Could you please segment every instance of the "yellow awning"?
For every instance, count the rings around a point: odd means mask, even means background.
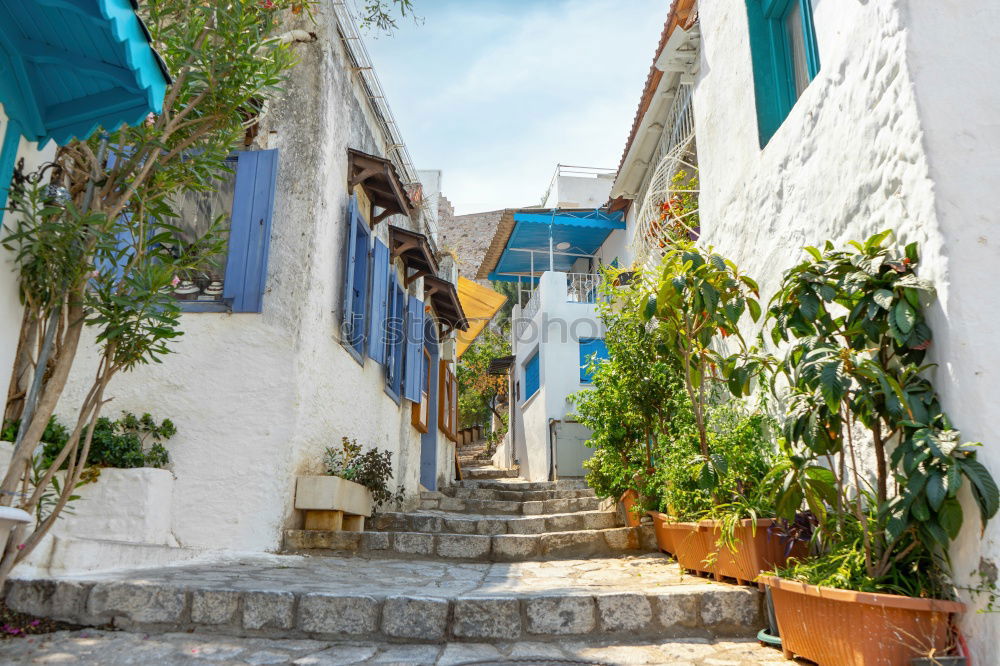
[[[458,331],[457,340],[457,354],[459,358],[483,330],[491,319],[506,301],[507,297],[489,288],[463,277],[458,277],[458,292],[459,300],[469,323],[469,328],[465,331]]]

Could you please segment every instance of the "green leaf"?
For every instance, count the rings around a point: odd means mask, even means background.
[[[927,482],[925,491],[927,496],[928,501],[932,510],[939,511],[947,496],[947,492],[945,485],[944,477],[939,471],[935,470],[931,472]]]
[[[918,520],[923,522],[929,520],[931,515],[930,510],[927,503],[926,498],[922,496],[918,496],[911,506],[910,510],[913,516]]]
[[[810,322],[814,321],[818,314],[820,302],[817,296],[809,292],[805,292],[801,294],[799,309],[804,319]]]
[[[885,289],[877,289],[873,295],[873,301],[885,310],[890,310],[892,307],[892,303],[894,299],[894,296],[892,291]]]
[[[1000,508],[1000,492],[988,469],[972,457],[961,460],[963,471],[972,484],[974,496],[979,506],[984,525],[986,520],[993,517]]]
[[[962,525],[963,519],[963,514],[961,505],[957,499],[948,499],[942,506],[937,516],[937,522],[944,530],[952,540],[957,537]]]
[[[917,318],[915,310],[904,298],[897,302],[893,312],[893,318],[897,327],[903,335],[908,335],[914,327]]]
[[[757,300],[749,298],[746,300],[746,304],[750,312],[750,315],[753,321],[756,322],[760,319],[761,313],[761,307]]]
[[[802,248],[807,252],[813,257],[816,262],[822,262],[822,256],[820,252],[817,248],[811,246],[807,246]]]

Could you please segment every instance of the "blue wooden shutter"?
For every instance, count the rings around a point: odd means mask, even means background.
[[[404,378],[404,397],[414,402],[420,403],[422,381],[424,316],[423,303],[414,297],[409,295],[407,305],[405,367]]]
[[[584,383],[588,383],[592,381],[592,373],[588,372],[587,367],[590,357],[594,356],[598,359],[609,359],[608,351],[604,340],[599,338],[582,338],[579,343],[580,373],[580,381]]]
[[[357,216],[357,203],[356,196],[352,195],[349,202],[347,218],[347,242],[345,243],[343,268],[344,272],[343,281],[342,308],[343,340],[350,340],[350,324],[352,320],[351,306],[353,301],[352,297],[355,255],[356,239],[358,228],[354,221]]]
[[[539,389],[540,385],[539,352],[536,351],[534,355],[527,362],[524,369],[525,379],[525,400],[533,396]]]
[[[232,312],[261,312],[268,264],[269,247],[278,159],[278,150],[240,151],[238,156],[229,242],[229,253],[225,276],[223,298],[231,303]]]
[[[388,337],[386,371],[387,383],[392,394],[398,397],[402,389],[403,359],[406,336],[405,321],[405,307],[406,297],[393,268],[389,266],[392,273],[390,280],[391,306],[388,330]]]
[[[377,362],[384,364],[386,360],[386,349],[388,313],[389,277],[389,249],[380,239],[375,239],[373,252],[371,301],[372,305],[370,321],[368,355]]]

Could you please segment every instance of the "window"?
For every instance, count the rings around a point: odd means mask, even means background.
[[[604,340],[600,338],[582,338],[579,343],[580,375],[580,383],[592,383],[592,373],[588,370],[588,366],[591,359],[598,360],[605,360],[609,358],[609,354]]]
[[[427,433],[429,428],[430,390],[432,375],[432,361],[431,354],[425,346],[422,350],[421,369],[421,377],[420,388],[421,398],[420,402],[412,404],[411,423],[420,433]]]
[[[788,115],[795,103],[818,73],[820,66],[812,9],[812,0],[746,0],[748,17],[760,145],[765,146]]]
[[[447,360],[441,360],[439,364],[438,424],[441,431],[452,441],[457,441],[458,407],[458,390],[457,379]]]
[[[423,303],[413,296],[408,296],[405,327],[406,333],[404,358],[403,363],[403,397],[415,403],[420,403],[423,383],[422,370],[424,364],[423,347],[423,335],[425,328],[425,317]]]
[[[352,196],[349,207],[348,218],[348,241],[346,245],[342,328],[343,342],[358,362],[363,362],[368,332],[367,328],[370,260],[370,234],[368,226],[361,213],[356,196]]]
[[[540,387],[539,351],[536,351],[529,359],[524,366],[525,401],[533,397]]]
[[[380,240],[375,238],[372,256],[371,305],[368,356],[378,363],[385,364],[387,356],[387,335],[390,315],[389,308],[390,271],[395,269],[391,266],[388,247]]]
[[[187,191],[173,198],[172,207],[179,217],[168,220],[174,228],[178,241],[171,251],[178,253],[204,236],[213,226],[217,219],[222,218],[222,227],[219,231],[226,242],[227,250],[223,255],[209,258],[197,268],[179,276],[173,292],[182,310],[192,312],[226,312],[261,313],[268,266],[269,246],[277,171],[278,150],[238,151],[226,159],[226,166],[233,172],[225,175],[206,191]],[[123,247],[136,243],[129,232],[118,238]],[[113,152],[109,160],[109,167],[120,156],[130,152],[126,149]],[[123,262],[131,255],[126,251],[123,255]]]
[[[406,341],[405,317],[406,311],[406,295],[399,281],[394,267],[390,264],[389,269],[390,273],[388,294],[390,315],[387,323],[385,372],[386,378],[385,391],[398,403],[402,392],[403,361]]]

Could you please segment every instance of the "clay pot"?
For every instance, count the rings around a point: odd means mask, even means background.
[[[761,576],[758,582],[771,588],[775,612],[785,658],[799,656],[821,665],[854,666],[895,666],[907,664],[911,658],[924,656],[932,649],[943,652],[948,644],[950,614],[963,612],[966,607],[962,603],[889,594],[866,593],[812,585],[772,576]]]
[[[628,489],[622,495],[619,500],[623,510],[625,523],[627,527],[638,527],[641,522],[641,515],[634,510],[638,501],[638,493],[633,489]]]
[[[665,514],[650,512],[654,520],[654,529],[660,549],[675,556],[683,568],[694,571],[713,575],[717,578],[727,577],[736,579],[741,584],[752,582],[759,573],[784,565],[789,556],[803,557],[805,553],[805,544],[796,544],[788,557],[785,553],[785,544],[780,537],[767,533],[773,519],[761,519],[756,521],[744,520],[736,526],[734,535],[738,543],[734,552],[718,544],[721,528],[719,521],[705,520],[695,523],[670,522]]]

